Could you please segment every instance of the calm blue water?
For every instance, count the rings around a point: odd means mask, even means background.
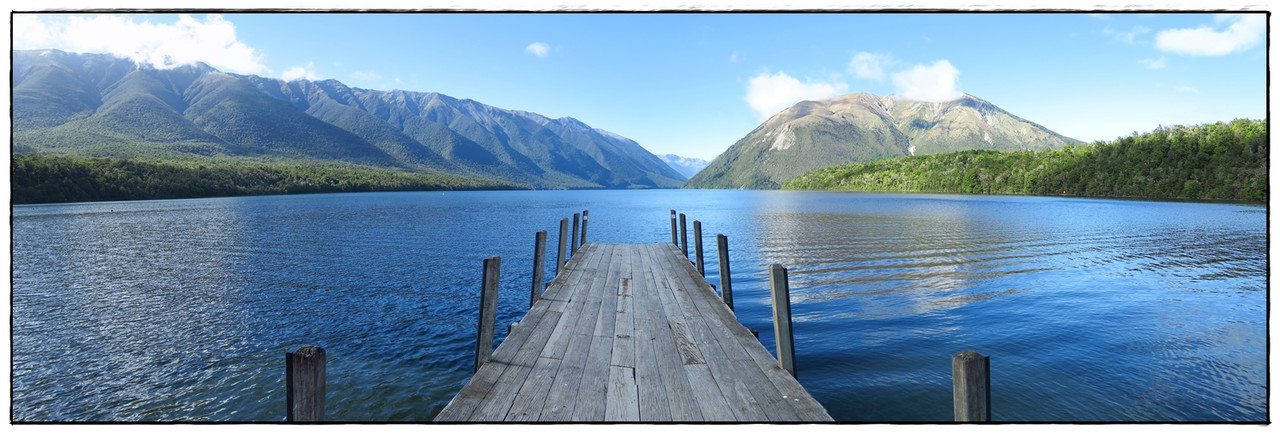
[[[1026,197],[852,194],[761,191],[540,191],[536,192],[380,193],[22,206],[13,207],[12,344],[13,421],[278,421],[284,418],[283,354],[307,343],[322,346],[328,353],[328,419],[428,421],[469,378],[482,259],[494,255],[503,257],[499,324],[515,323],[527,308],[535,231],[548,230],[553,255],[559,219],[590,209],[590,242],[669,242],[669,208],[703,222],[710,282],[716,285],[714,235],[729,236],[737,314],[773,350],[766,270],[771,262],[790,268],[799,379],[838,421],[951,421],[950,356],[968,348],[991,357],[993,418],[1006,421],[1264,421],[1267,417],[1267,213],[1261,206]]]

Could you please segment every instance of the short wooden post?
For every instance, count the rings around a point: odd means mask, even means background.
[[[572,229],[570,244],[570,256],[575,255],[578,248],[578,234],[580,222],[580,213],[573,214]]]
[[[544,289],[545,257],[547,232],[544,230],[536,232],[535,241],[534,264],[531,290],[530,307],[539,300]]]
[[[292,422],[312,422],[324,420],[324,413],[326,389],[326,353],[322,348],[305,344],[296,351],[286,353],[286,403],[287,409],[286,420]]]
[[[731,311],[734,309],[731,285],[729,256],[727,240],[726,236],[722,234],[717,234],[717,245],[719,260],[719,272],[721,295],[723,301]]]
[[[670,218],[671,234],[672,244],[679,246],[677,228],[677,214],[675,210],[670,210]]]
[[[689,254],[687,235],[686,216],[682,213],[679,214],[680,238],[680,246],[687,261]]]
[[[556,277],[558,277],[565,265],[565,258],[567,245],[568,229],[568,218],[561,219],[560,228],[559,241],[557,253],[556,266]]]
[[[589,210],[582,210],[582,225],[580,246],[585,246],[587,239],[587,232],[588,214]]]
[[[698,271],[701,275],[705,277],[704,258],[702,244],[702,239],[701,222],[697,220],[693,221],[695,252],[695,264]]]
[[[973,351],[963,351],[954,355],[952,359],[953,377],[953,393],[954,417],[956,422],[991,422],[990,393],[990,358]]]
[[[500,257],[494,256],[484,260],[478,327],[474,372],[479,370],[481,366],[491,358],[493,351],[494,330],[495,326],[497,301],[499,285]]]
[[[787,269],[778,264],[772,264],[770,268],[770,283],[773,312],[773,320],[777,353],[780,367],[796,377],[795,357],[789,296],[789,286],[787,274]]]

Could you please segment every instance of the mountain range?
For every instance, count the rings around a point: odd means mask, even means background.
[[[800,102],[774,115],[733,145],[687,182],[684,188],[773,189],[790,179],[811,171],[841,164],[873,161],[912,155],[942,153],[976,149],[1005,151],[1049,149],[1084,143],[1063,136],[1034,123],[1013,115],[986,101],[967,94],[950,102],[922,102],[895,97],[857,93],[824,100]]]
[[[687,178],[632,140],[567,117],[552,119],[535,113],[504,109],[437,93],[371,90],[349,87],[336,80],[280,80],[221,72],[202,63],[161,70],[109,55],[68,53],[56,50],[12,50],[12,152],[161,160],[228,159],[338,166],[364,166],[502,180],[544,188],[676,188]]]

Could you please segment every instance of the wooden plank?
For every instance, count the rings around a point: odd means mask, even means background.
[[[755,381],[749,382],[758,401],[772,420],[832,420],[827,412],[794,378],[789,379],[776,374],[787,374],[753,334],[738,322],[732,311],[725,305],[704,300],[699,297],[691,297],[690,300],[697,300],[697,310],[705,316],[716,315],[725,326],[719,330],[732,334],[742,352],[725,351],[734,359],[753,363],[737,363],[744,369],[754,364],[757,370],[743,370],[745,374],[760,379],[753,373],[759,371],[773,385],[772,389],[759,384]],[[707,294],[714,295],[714,291],[704,281],[697,285],[702,287],[702,291],[690,291],[691,294]],[[672,272],[673,276],[690,276],[693,268],[683,265],[685,261],[675,261],[674,264],[681,264],[689,272],[682,274]],[[778,402],[785,402],[790,408],[780,408]],[[729,342],[728,336],[722,336],[721,342]]]
[[[712,325],[706,323],[705,318],[689,318],[690,328],[698,345],[706,358],[706,363],[719,391],[738,421],[765,421],[769,419],[762,409],[758,407],[755,399],[751,397],[749,393],[745,395],[739,393],[738,387],[745,389],[745,385],[740,386],[738,378],[742,376],[736,365],[725,353],[711,330]]]
[[[618,297],[615,321],[612,357],[610,364],[614,366],[629,367],[635,367],[635,344],[634,335],[636,331],[634,316],[634,301],[631,292],[631,278],[624,277],[619,279]]]
[[[618,245],[610,245],[611,257],[601,286],[592,286],[592,296],[601,298],[594,328],[592,332],[591,348],[584,363],[584,368],[572,420],[577,421],[599,421],[604,419],[606,411],[607,395],[610,373],[610,365],[615,334],[618,282],[622,273],[624,265],[629,259],[629,250]]]
[[[695,398],[696,404],[700,409],[705,421],[732,421],[736,419],[732,408],[721,393],[709,368],[706,364],[694,364],[683,366],[689,379]]]
[[[602,300],[599,313],[596,318],[595,326],[592,332],[594,336],[613,338],[616,319],[616,308],[618,300],[617,291],[617,284],[621,276],[624,262],[629,260],[627,249],[617,248],[617,246],[609,246],[612,254],[607,271],[604,275],[604,286],[597,288],[593,287],[593,290],[598,290],[597,294]]]
[[[527,325],[523,326],[532,329],[529,334],[521,336],[523,340],[514,340],[509,347],[519,346],[519,350],[512,356],[493,359],[497,363],[505,363],[507,367],[486,395],[484,404],[480,405],[471,416],[472,420],[496,421],[505,419],[518,393],[523,387],[535,364],[542,349],[559,319],[560,312],[551,312],[536,321],[532,320],[526,321]]]
[[[591,273],[590,285],[584,289],[587,293],[576,295],[577,300],[569,303],[580,307],[573,314],[577,317],[573,327],[564,330],[568,335],[568,345],[561,357],[563,361],[560,365],[556,375],[556,380],[550,390],[539,421],[569,421],[573,416],[580,393],[580,387],[584,378],[585,364],[592,347],[594,326],[599,315],[605,278],[599,274],[598,269]],[[610,257],[615,253],[614,249],[604,248],[604,258]],[[542,356],[554,358],[555,352],[544,351]],[[566,315],[571,313],[569,308]]]
[[[577,403],[573,410],[572,421],[598,421],[605,420],[607,400],[607,393],[610,371],[609,361],[612,347],[612,339],[608,337],[593,336],[590,351],[585,361],[585,367],[576,399]]]
[[[670,421],[672,417],[658,364],[654,341],[656,337],[652,329],[655,313],[661,309],[656,298],[657,294],[653,286],[654,280],[645,259],[643,246],[633,246],[633,257],[637,262],[637,268],[633,270],[633,278],[631,287],[633,310],[634,345],[633,350],[638,403],[640,420],[645,422]]]
[[[796,412],[763,372],[753,361],[744,342],[751,344],[760,351],[766,350],[745,327],[740,324],[727,306],[715,299],[715,294],[704,281],[705,289],[693,293],[705,295],[701,297],[692,297],[704,319],[714,318],[719,325],[706,328],[715,338],[703,337],[709,340],[713,339],[722,352],[725,362],[717,367],[721,372],[729,371],[734,382],[734,393],[741,395],[745,387],[755,405],[763,411],[766,419],[770,421],[779,421],[800,420]],[[719,362],[719,356],[710,356]],[[741,402],[749,399],[743,398]]]
[[[587,319],[585,312],[592,309],[587,306],[590,296],[591,285],[576,284],[572,285],[567,285],[563,282],[555,282],[553,286],[568,286],[563,291],[572,295],[561,295],[558,290],[553,297],[565,300],[564,309],[565,314],[540,356],[558,359],[563,359],[570,342],[578,328],[578,323]],[[599,252],[588,258],[590,264],[598,264],[606,259],[613,252],[598,245],[594,244],[588,247],[589,251],[600,247]],[[571,271],[577,282],[585,281],[590,283],[595,279],[587,280],[587,270],[594,270],[594,268],[583,267],[582,271]],[[549,288],[548,293],[553,293]],[[589,320],[594,321],[594,316]]]
[[[655,281],[648,286],[653,289],[652,295],[644,298],[650,312],[654,312],[655,317],[650,323],[649,332],[654,336],[652,340],[657,368],[668,406],[671,421],[695,421],[704,420],[700,408],[696,403],[688,376],[682,368],[681,359],[672,333],[663,313],[663,294],[665,290],[657,279],[658,270],[651,267],[657,262],[654,258],[656,249],[651,245],[642,254],[642,258],[647,258],[646,263]]]
[[[640,421],[638,394],[634,367],[610,366],[609,378],[604,421]]]
[[[538,421],[547,395],[551,386],[555,380],[555,375],[562,360],[543,357],[539,357],[530,372],[527,381],[521,388],[505,418],[506,421],[523,422]]]

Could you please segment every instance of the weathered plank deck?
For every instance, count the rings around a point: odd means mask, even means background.
[[[674,244],[590,244],[583,245],[505,341],[434,420],[439,421],[732,421],[755,422],[788,421],[832,421],[825,409],[788,373],[730,311]]]

